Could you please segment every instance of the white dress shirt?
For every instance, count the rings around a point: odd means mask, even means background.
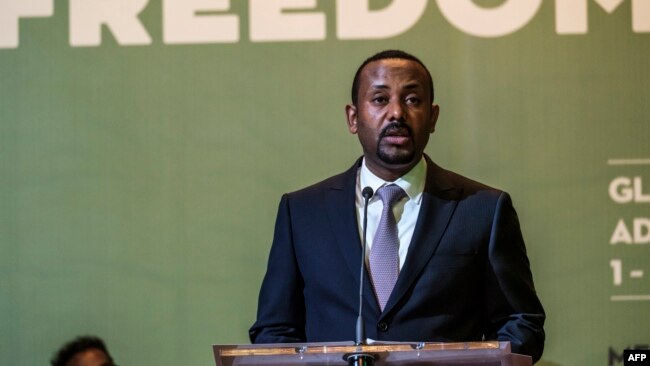
[[[407,196],[394,205],[393,210],[398,227],[399,247],[399,270],[403,267],[419,213],[426,177],[426,161],[423,156],[419,163],[405,175],[392,182],[387,182],[373,174],[367,167],[364,159],[357,175],[356,200],[357,216],[361,241],[363,240],[363,222],[364,200],[362,193],[363,188],[369,186],[375,192],[384,185],[395,184],[399,186],[406,192]],[[367,243],[366,262],[368,262],[374,238],[383,208],[383,202],[376,194],[369,200],[367,223]]]

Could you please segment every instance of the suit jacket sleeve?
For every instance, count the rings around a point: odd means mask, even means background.
[[[513,352],[531,355],[534,361],[539,360],[543,351],[545,335],[543,328],[545,317],[544,310],[536,294],[524,243],[519,224],[518,218],[508,194],[503,192],[498,200],[493,222],[488,251],[488,263],[486,267],[486,317],[488,321],[486,339],[496,339],[500,341],[510,341]]]
[[[305,306],[302,292],[304,284],[296,258],[293,242],[289,196],[285,194],[281,199],[276,220],[274,237],[269,257],[267,272],[263,281],[259,297],[257,320],[248,332],[252,343],[281,343],[304,342],[306,338],[305,331]]]

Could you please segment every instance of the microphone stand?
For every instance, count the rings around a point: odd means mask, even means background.
[[[356,326],[356,335],[355,344],[358,348],[356,349],[360,350],[362,346],[366,344],[365,326],[362,316],[364,273],[366,269],[365,262],[367,246],[366,236],[367,226],[367,212],[369,199],[373,196],[374,193],[371,187],[365,187],[362,191],[362,195],[364,199],[363,235],[362,246],[362,250],[360,270],[359,308],[358,316]],[[355,352],[344,357],[349,366],[373,366],[375,358],[372,354],[361,352]]]

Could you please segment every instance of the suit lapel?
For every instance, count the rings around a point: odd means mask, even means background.
[[[357,288],[359,288],[359,280],[362,250],[359,234],[355,200],[356,198],[356,191],[357,171],[361,162],[360,158],[353,167],[334,180],[325,194],[325,204],[329,221],[336,240],[336,244],[345,263],[347,268],[351,275]],[[378,313],[379,309],[367,271],[364,274],[364,290],[363,295],[367,304],[372,304]]]
[[[417,279],[435,251],[457,205],[460,192],[459,189],[455,188],[444,170],[433,163],[427,158],[427,176],[420,209],[405,263],[401,271],[394,289],[382,314],[386,314],[395,306]]]

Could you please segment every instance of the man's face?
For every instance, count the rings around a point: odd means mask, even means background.
[[[369,169],[375,174],[387,180],[393,180],[407,172],[419,161],[428,142],[429,136],[434,130],[439,110],[438,106],[430,103],[431,98],[427,74],[423,67],[414,61],[401,59],[386,59],[368,63],[361,72],[357,105],[348,105],[346,109],[349,131],[358,135]]]

